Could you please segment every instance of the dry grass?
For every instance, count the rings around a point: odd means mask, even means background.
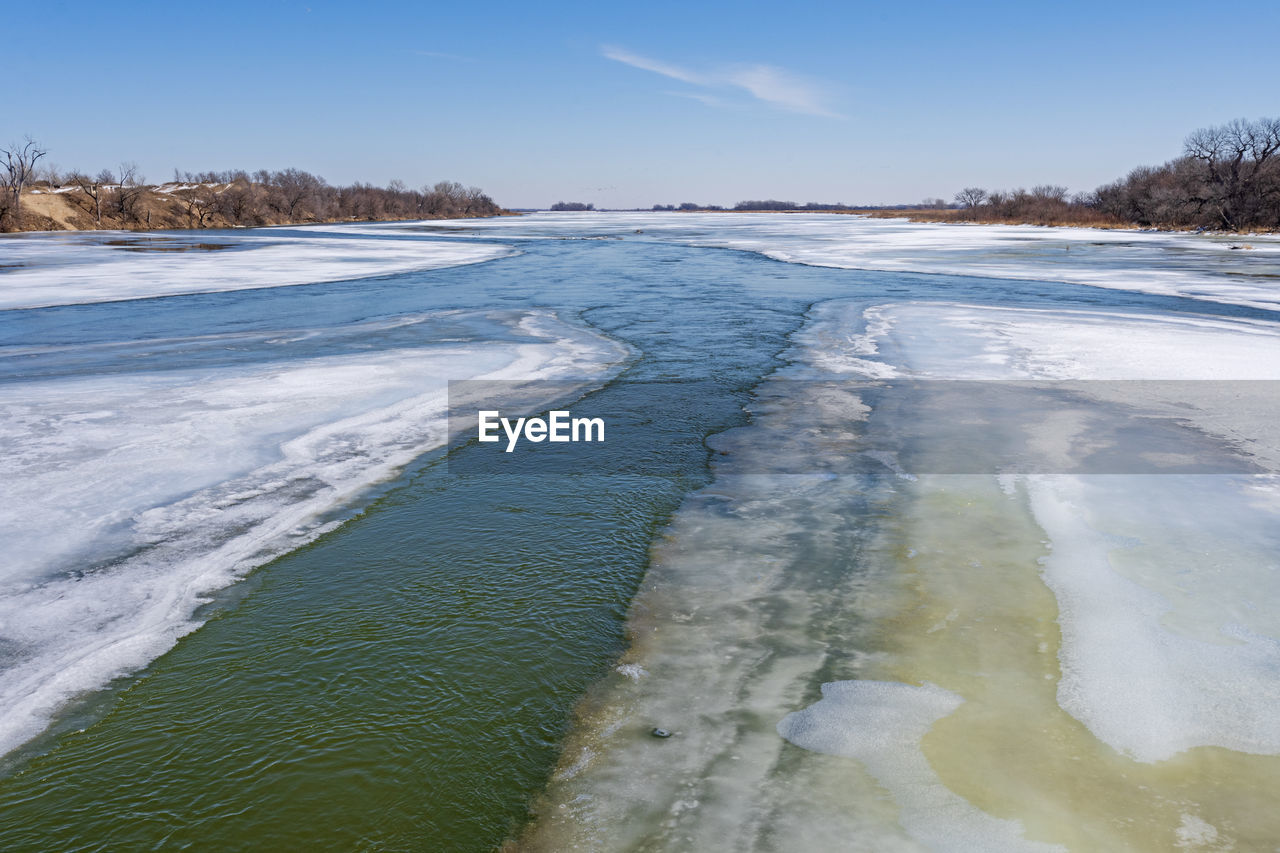
[[[132,216],[124,216],[117,211],[111,192],[104,193],[100,224],[96,219],[93,201],[79,188],[63,192],[52,192],[48,186],[37,186],[35,192],[24,190],[21,200],[21,221],[15,224],[10,218],[0,230],[32,232],[39,231],[88,230],[183,230],[201,228],[225,228],[242,227],[216,212],[206,214],[202,225],[196,223],[186,203],[195,190],[172,189],[172,185],[164,185],[168,191],[161,192],[159,187],[146,187],[135,203]],[[355,221],[350,219],[308,217],[294,220],[263,210],[260,225],[278,225],[326,222]],[[207,195],[211,189],[215,193],[230,185],[216,185],[202,190]],[[509,211],[502,210],[499,215],[510,215]]]
[[[914,222],[949,223],[962,223],[992,225],[1027,225],[1073,227],[1108,229],[1137,229],[1141,227],[1088,209],[1074,210],[1064,215],[1036,216],[1032,217],[994,216],[984,212],[977,215],[967,210],[953,209],[897,208],[851,208],[839,210],[742,210],[734,209],[686,211],[671,211],[675,213],[692,212],[709,213],[827,213],[841,215],[860,215],[872,218],[893,219],[907,219]]]
[[[965,223],[992,225],[1010,225],[1015,224],[1045,226],[1079,227],[1107,229],[1135,229],[1139,226],[1093,211],[1073,212],[1064,216],[1048,216],[1031,218],[976,216],[968,210],[954,209],[907,209],[897,210],[875,209],[864,209],[849,212],[866,215],[873,218],[905,218],[914,222]]]

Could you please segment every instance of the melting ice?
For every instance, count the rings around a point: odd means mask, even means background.
[[[1280,238],[1262,235],[1243,238],[1180,233],[1027,226],[915,223],[902,219],[874,219],[841,214],[613,213],[594,216],[551,214],[450,223],[439,230],[483,238],[521,239],[562,238],[567,235],[668,241],[697,246],[720,247],[755,252],[782,261],[839,268],[964,275],[1037,281],[1057,281],[1265,308],[1280,306]],[[407,226],[370,226],[370,235]]]
[[[625,354],[617,345],[546,310],[433,312],[326,329],[259,333],[261,341],[334,334],[375,336],[395,325],[397,340],[419,343],[353,354],[261,361],[198,369],[156,369],[0,384],[0,440],[5,446],[4,476],[0,480],[0,536],[7,545],[0,571],[0,710],[0,753],[36,735],[65,700],[148,662],[197,625],[196,607],[248,570],[319,535],[339,508],[422,453],[446,442],[447,379],[550,379],[600,381]],[[245,333],[227,333],[225,343],[243,349],[252,344]],[[508,330],[505,339],[492,340],[493,328]],[[218,343],[204,338],[194,343],[206,348]]]
[[[1251,849],[1280,840],[1280,820],[1256,796],[1280,789],[1280,577],[1275,560],[1280,523],[1275,380],[1280,378],[1280,327],[1269,322],[1100,311],[1011,309],[933,302],[882,304],[837,300],[816,306],[792,353],[793,365],[758,388],[751,425],[717,438],[716,482],[687,501],[655,548],[653,565],[633,609],[625,668],[641,677],[610,676],[588,699],[527,840],[534,849],[591,848],[943,850]],[[946,469],[928,450],[961,434],[998,463],[1012,446],[1033,450],[1037,468]],[[1013,401],[1006,416],[982,422],[983,408],[938,404],[949,388],[973,389],[975,382]],[[652,725],[675,732],[667,741],[644,736]]]

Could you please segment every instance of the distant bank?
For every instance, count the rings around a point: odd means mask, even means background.
[[[0,151],[0,178],[4,178],[0,201],[0,232],[115,229],[132,230],[220,228],[354,221],[385,221],[496,216],[508,213],[481,189],[447,181],[414,190],[395,180],[385,187],[361,183],[333,187],[322,178],[299,169],[189,173],[175,173],[175,181],[148,185],[132,163],[92,175],[77,171],[63,173],[42,164],[46,151],[30,138],[24,143]]]
[[[782,201],[771,199],[738,202],[732,212],[816,212],[860,214],[876,217],[907,217],[915,221],[1237,232],[1280,232],[1280,118],[1262,118],[1252,121],[1241,119],[1193,131],[1183,143],[1183,155],[1158,166],[1138,166],[1120,179],[1089,192],[1072,192],[1065,186],[1046,183],[1028,189],[993,190],[971,185],[956,193],[952,203],[936,197],[914,205],[874,206]],[[725,207],[685,202],[653,205],[652,211],[717,212]],[[562,202],[551,209],[588,210],[590,205]]]
[[[385,221],[483,217],[507,214],[506,210],[491,202],[478,204],[466,198],[421,199],[388,197],[342,198],[337,205],[323,205],[319,211],[309,206],[292,211],[275,207],[260,186],[212,183],[185,184],[177,182],[128,190],[115,186],[102,186],[96,197],[77,187],[38,187],[23,193],[21,201],[21,218],[0,230],[9,231],[42,231],[107,229],[138,230],[220,228],[355,221]],[[121,194],[132,194],[133,198],[122,202]]]

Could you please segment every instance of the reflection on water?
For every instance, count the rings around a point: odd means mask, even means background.
[[[237,244],[231,243],[190,242],[172,238],[140,237],[116,238],[103,241],[102,245],[123,249],[127,251],[148,252],[169,252],[214,251],[227,250],[237,248]]]

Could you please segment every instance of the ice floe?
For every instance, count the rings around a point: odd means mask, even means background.
[[[593,215],[542,213],[519,217],[451,222],[441,228],[477,237],[531,239],[574,234],[663,241],[755,252],[780,261],[828,267],[1064,282],[1271,309],[1280,308],[1280,238],[1265,235],[1248,237],[1249,250],[1236,251],[1240,237],[1170,232],[1027,226],[923,223],[837,214],[682,213],[604,212]]]
[[[419,324],[422,344],[355,354],[268,361],[206,369],[137,371],[0,385],[0,439],[5,445],[4,476],[0,480],[0,534],[7,546],[0,568],[0,645],[6,665],[0,683],[0,753],[36,736],[64,701],[148,662],[197,625],[196,608],[251,568],[312,539],[331,527],[335,512],[445,439],[448,379],[545,379],[599,382],[626,354],[617,344],[547,311],[473,312],[474,340],[458,339],[470,320],[466,312],[440,312],[367,323]],[[509,340],[484,340],[496,323],[514,333]],[[432,323],[445,323],[445,341],[432,340]]]
[[[0,237],[0,310],[135,299],[184,294],[286,286],[355,279],[482,262],[513,254],[510,248],[499,245],[461,241],[352,239],[320,232],[306,236],[274,237],[269,230],[261,229],[247,235],[194,233],[177,237],[165,252],[146,251],[147,241],[159,239],[154,235],[143,238],[121,232],[118,247],[80,240],[61,240],[60,235],[8,236]],[[198,247],[200,242],[222,246],[218,251]]]

